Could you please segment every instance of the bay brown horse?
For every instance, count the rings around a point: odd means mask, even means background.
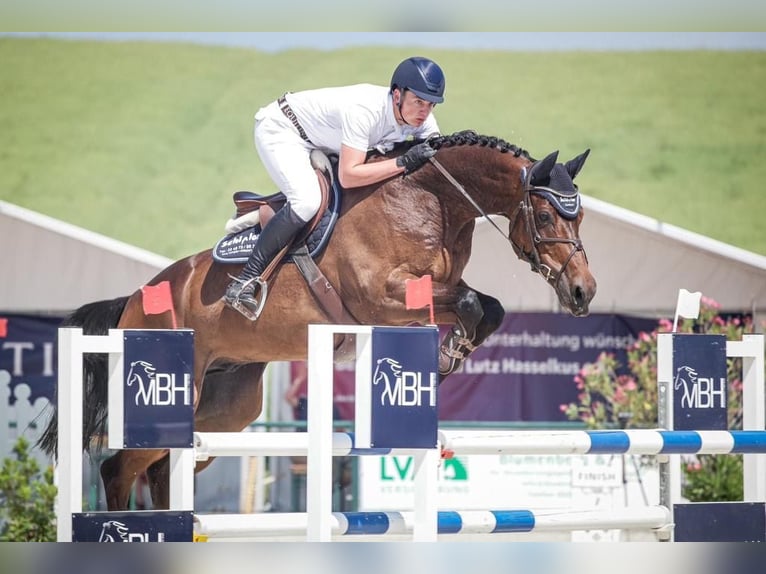
[[[505,311],[499,301],[470,287],[461,279],[471,253],[475,219],[482,215],[502,215],[510,221],[507,236],[511,249],[556,291],[561,307],[578,316],[586,315],[597,286],[578,235],[583,213],[574,179],[584,164],[588,151],[564,164],[558,163],[556,152],[537,162],[524,150],[501,139],[465,131],[429,140],[437,151],[435,161],[410,174],[391,178],[375,185],[343,191],[341,212],[330,240],[316,260],[351,316],[362,325],[402,325],[429,322],[429,309],[408,310],[405,305],[405,280],[432,275],[435,321],[453,326],[440,346],[440,374],[445,377],[459,367],[465,357],[500,326]],[[306,360],[308,323],[330,323],[294,264],[282,264],[271,278],[268,300],[259,319],[253,323],[220,301],[234,267],[214,262],[209,249],[173,263],[148,283],[170,282],[178,326],[195,330],[195,428],[199,431],[239,431],[256,419],[262,408],[262,372],[269,361]],[[155,508],[168,507],[167,450],[121,450],[103,463],[101,469],[109,510],[126,509],[134,479],[146,470]],[[82,326],[86,334],[105,334],[108,328],[143,329],[171,329],[169,314],[145,316],[140,289],[128,297],[88,304],[71,314],[64,325]],[[106,358],[102,355],[86,356],[84,444],[103,434],[106,415]],[[56,449],[56,421],[54,416],[40,444],[51,453]],[[497,253],[498,266],[507,254]],[[210,462],[197,463],[197,472]]]

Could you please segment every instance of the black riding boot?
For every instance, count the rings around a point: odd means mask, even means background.
[[[266,300],[267,292],[267,284],[260,279],[263,271],[283,247],[289,244],[302,229],[306,223],[295,214],[288,203],[274,215],[262,231],[251,254],[245,266],[239,275],[228,285],[223,299],[226,304],[235,309],[253,322],[257,319]],[[256,301],[255,294],[256,283],[260,288],[260,298]]]

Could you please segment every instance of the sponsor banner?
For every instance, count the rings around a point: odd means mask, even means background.
[[[193,444],[193,400],[194,332],[190,330],[158,331],[125,330],[124,335],[124,392],[123,447],[128,448],[190,448]]]
[[[544,313],[507,313],[501,327],[486,340],[465,362],[460,372],[450,375],[441,386],[439,400],[441,420],[464,421],[567,421],[559,406],[576,401],[578,392],[573,379],[586,363],[594,362],[602,352],[613,353],[622,366],[627,364],[626,348],[635,343],[641,331],[651,331],[657,327],[657,321],[609,314],[593,314],[587,317],[576,318],[569,315]]]
[[[72,515],[72,542],[191,542],[193,535],[193,511],[126,511],[124,512],[106,512],[76,513]]]
[[[434,327],[373,327],[372,332],[371,447],[380,448],[436,448],[438,429],[437,404],[438,374],[438,329]]]
[[[641,466],[641,457],[624,455],[465,455],[443,460],[439,469],[437,503],[440,508],[469,510],[513,508],[552,508],[585,507],[607,508],[659,503],[659,474],[655,466]],[[360,457],[359,510],[405,510],[414,508],[414,458],[410,456]]]
[[[438,387],[438,419],[448,421],[537,421],[554,422],[567,420],[559,406],[576,401],[578,392],[573,379],[586,363],[594,362],[602,352],[612,353],[623,367],[627,364],[626,348],[636,342],[640,332],[650,332],[658,326],[657,320],[606,314],[593,314],[587,317],[576,318],[569,315],[544,313],[507,313],[500,327],[465,362],[461,370],[451,375]],[[335,376],[335,401],[342,419],[353,420],[354,364],[336,365]]]
[[[2,327],[0,334],[0,371],[6,371],[10,376],[11,399],[9,404],[14,405],[15,399],[13,391],[18,384],[28,385],[31,391],[28,401],[33,402],[42,397],[53,403],[55,395],[55,388],[57,361],[57,331],[62,319],[57,317],[44,317],[6,313],[0,312],[0,320]]]
[[[676,334],[672,336],[673,342],[673,425],[675,430],[728,430],[727,403],[728,394],[727,375],[726,335]]]

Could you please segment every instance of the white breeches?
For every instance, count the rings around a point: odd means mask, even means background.
[[[321,202],[321,193],[316,174],[310,162],[311,145],[302,139],[295,128],[283,114],[275,102],[261,109],[255,117],[254,141],[257,151],[263,164],[278,190],[283,192],[287,198],[294,213],[303,220],[307,222],[318,212]]]

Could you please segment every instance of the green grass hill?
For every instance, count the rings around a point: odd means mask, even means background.
[[[325,52],[300,50],[269,54],[247,49],[144,43],[104,43],[64,40],[1,38],[0,47],[0,198],[173,258],[209,247],[219,236],[232,209],[231,194],[239,189],[274,191],[261,165],[252,142],[253,117],[258,108],[286,91],[359,82],[387,83],[394,65],[417,50],[364,48]],[[444,133],[467,129],[504,138],[541,157],[558,148],[564,161],[590,147],[593,153],[578,180],[583,193],[761,254],[765,254],[766,172],[766,52],[517,53],[432,50],[425,54],[439,61],[447,75],[447,102],[435,112]]]

